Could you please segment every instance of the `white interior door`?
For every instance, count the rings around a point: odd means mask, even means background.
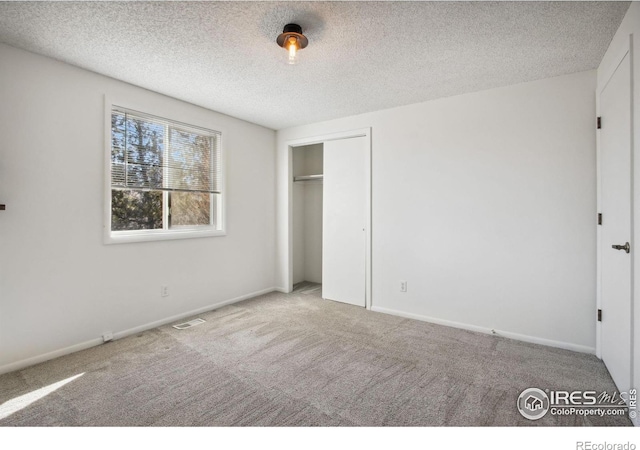
[[[627,393],[631,385],[631,255],[624,249],[613,249],[612,245],[623,246],[631,241],[631,78],[629,53],[621,62],[600,95],[600,113],[602,120],[600,135],[601,157],[601,200],[602,210],[601,259],[602,263],[601,300],[602,317],[601,330],[601,349],[602,357],[619,390]]]
[[[323,153],[323,227],[322,294],[323,298],[365,307],[366,232],[367,182],[367,141],[365,137],[358,137],[325,142]]]

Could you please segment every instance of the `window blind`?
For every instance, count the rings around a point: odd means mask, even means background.
[[[173,121],[159,117],[119,107],[113,107],[111,119],[111,183],[112,189],[173,191],[184,192],[221,193],[221,133]]]

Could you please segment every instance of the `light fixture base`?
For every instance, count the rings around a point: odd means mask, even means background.
[[[284,26],[283,33],[277,37],[276,41],[279,46],[284,48],[285,44],[291,36],[297,39],[300,49],[304,48],[308,45],[308,41],[307,37],[302,34],[302,29],[300,25],[291,23]]]

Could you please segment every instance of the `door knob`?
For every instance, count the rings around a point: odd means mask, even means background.
[[[627,253],[630,253],[630,246],[629,242],[627,242],[623,245],[612,245],[612,248],[618,250],[623,250]]]

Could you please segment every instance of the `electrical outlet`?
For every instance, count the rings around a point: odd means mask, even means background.
[[[407,281],[400,281],[400,291],[403,292],[407,292]]]
[[[103,340],[105,343],[110,341],[113,340],[113,332],[109,331],[105,332],[104,332],[102,336]]]
[[[160,293],[161,297],[168,297],[169,295],[168,286],[161,286]]]

